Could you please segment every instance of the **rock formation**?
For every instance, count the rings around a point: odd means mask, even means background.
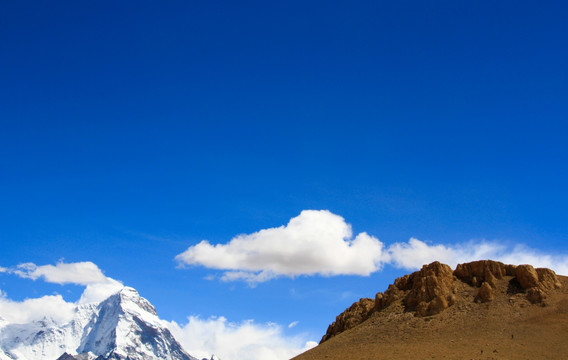
[[[476,297],[475,300],[481,302],[488,302],[493,300],[494,296],[494,290],[490,283],[488,282],[483,282],[483,283],[480,288]]]
[[[413,313],[419,317],[435,315],[443,311],[454,304],[457,287],[469,286],[477,291],[472,301],[485,303],[493,300],[498,282],[506,277],[512,282],[518,285],[519,291],[526,293],[526,299],[533,304],[543,304],[549,291],[561,287],[561,283],[553,270],[542,268],[535,269],[532,265],[507,265],[500,262],[488,260],[483,260],[458,265],[454,271],[447,265],[436,262],[423,266],[421,270],[415,272],[396,279],[384,293],[377,293],[374,300],[367,298],[361,299],[343,312],[336,319],[328,328],[320,343],[325,341],[338,334],[360,324],[371,317],[373,313],[382,311],[398,301],[404,307],[404,311]]]
[[[321,340],[322,342],[335,335],[351,328],[365,321],[373,311],[375,305],[375,301],[369,298],[363,298],[356,302],[337,317],[335,321],[329,326],[325,336]]]
[[[500,262],[488,260],[481,260],[462,264],[458,264],[454,272],[455,276],[462,281],[474,286],[480,286],[483,282],[487,281],[489,285],[494,286],[495,279],[501,279],[505,276],[515,276],[515,270],[516,266],[512,265],[506,265]]]
[[[519,265],[516,269],[516,278],[522,288],[526,290],[528,300],[534,304],[543,302],[546,298],[547,292],[553,289],[562,287],[554,271],[544,268],[538,268],[536,269],[530,265]]]
[[[375,298],[375,305],[374,310],[379,311],[388,306],[395,301],[402,298],[406,309],[410,311],[415,311],[420,316],[433,315],[438,313],[453,303],[452,295],[453,291],[453,276],[451,268],[447,265],[435,262],[425,266],[419,271],[402,277],[395,280],[394,284],[390,285],[384,294],[378,293]]]
[[[75,357],[74,357],[66,352],[62,354],[57,360],[75,360]]]

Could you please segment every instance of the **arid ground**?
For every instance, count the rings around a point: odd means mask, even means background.
[[[563,287],[549,290],[541,302],[533,303],[528,300],[526,291],[521,288],[515,276],[505,276],[494,280],[493,300],[487,301],[475,301],[481,287],[455,280],[452,304],[438,314],[427,316],[419,316],[404,305],[404,301],[399,299],[379,311],[374,311],[367,320],[356,326],[335,335],[311,350],[294,358],[295,360],[332,359],[521,359],[568,359],[568,277],[558,276],[558,280]]]

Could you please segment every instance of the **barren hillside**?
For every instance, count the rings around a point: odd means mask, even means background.
[[[562,359],[568,359],[568,278],[547,269],[535,269],[529,265],[512,266],[492,261],[480,261],[460,265],[453,271],[449,266],[436,262],[425,266],[419,271],[397,279],[384,293],[378,293],[374,299],[362,299],[337,317],[335,322],[330,325],[319,346],[293,359],[300,360],[325,359]]]

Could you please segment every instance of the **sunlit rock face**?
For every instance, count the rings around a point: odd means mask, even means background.
[[[468,287],[475,295],[470,300],[480,303],[490,302],[494,300],[497,283],[506,277],[517,287],[519,292],[526,294],[526,299],[535,304],[541,304],[547,299],[547,295],[550,291],[561,287],[561,283],[554,271],[544,268],[535,268],[530,265],[509,265],[490,260],[481,260],[468,263],[459,264],[454,271],[447,265],[437,262],[425,265],[420,270],[396,279],[384,293],[377,293],[374,300],[367,298],[361,299],[335,318],[336,319],[328,328],[320,343],[356,326],[367,320],[376,312],[383,311],[395,303],[402,307],[406,313],[410,312],[419,317],[436,315],[455,304],[458,288]]]

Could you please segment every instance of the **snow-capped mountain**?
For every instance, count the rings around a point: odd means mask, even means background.
[[[92,360],[144,360],[148,359],[163,360],[199,360],[186,353],[167,328],[164,321],[159,318],[154,307],[133,288],[127,287],[98,304],[77,305],[73,319],[64,325],[59,325],[47,318],[27,324],[11,324],[0,318],[0,360],[44,360],[69,359]]]

